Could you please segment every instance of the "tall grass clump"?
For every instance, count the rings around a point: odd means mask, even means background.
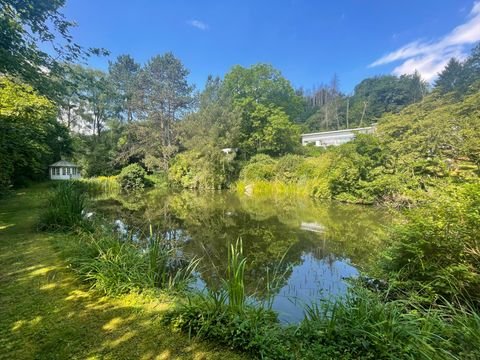
[[[100,176],[96,177],[78,180],[81,184],[85,186],[86,189],[90,195],[99,196],[113,196],[117,195],[120,191],[120,185],[116,176]]]
[[[187,260],[177,255],[178,250],[169,243],[153,232],[150,226],[150,232],[149,245],[145,252],[146,260],[148,264],[148,270],[152,277],[155,287],[168,290],[185,288],[188,284],[197,268],[200,259],[194,258]]]
[[[321,355],[332,358],[363,359],[423,359],[438,358],[442,351],[435,346],[443,339],[436,331],[442,323],[437,313],[425,311],[407,311],[408,305],[400,301],[390,302],[385,302],[379,295],[364,289],[358,289],[342,301],[330,302],[321,305],[315,304],[306,307],[306,320],[302,322],[297,331],[298,339],[305,344],[305,355],[309,353]]]
[[[93,288],[110,295],[117,295],[126,293],[157,289],[166,290],[184,289],[192,277],[198,263],[198,259],[181,259],[176,256],[176,249],[170,248],[167,242],[157,235],[151,236],[147,246],[143,244],[132,241],[131,237],[119,239],[118,235],[106,226],[102,226],[92,233],[83,233],[78,245],[75,249],[69,251],[69,259],[75,269]]]
[[[80,186],[74,182],[68,181],[63,182],[59,182],[53,189],[48,196],[47,207],[40,217],[39,228],[42,230],[64,230],[71,229],[82,224],[83,222],[83,214],[86,204],[86,197]]]
[[[246,296],[245,291],[244,277],[245,271],[246,259],[243,255],[243,244],[241,239],[238,239],[235,245],[231,243],[228,253],[227,275],[224,281],[224,286],[228,295],[229,306],[236,309],[242,309],[244,308]]]

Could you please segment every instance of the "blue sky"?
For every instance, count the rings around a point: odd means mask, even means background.
[[[269,1],[253,0],[223,1],[87,0],[68,0],[64,12],[68,18],[76,21],[79,26],[72,31],[76,41],[82,45],[108,48],[111,53],[110,58],[92,58],[89,65],[106,70],[109,60],[126,52],[142,63],[157,54],[172,51],[190,71],[190,81],[202,89],[208,74],[223,76],[233,65],[247,66],[260,62],[270,63],[277,68],[297,87],[310,88],[323,82],[328,83],[335,72],[339,77],[342,90],[349,93],[360,80],[373,75],[390,73],[399,74],[418,70],[429,80],[433,80],[438,71],[451,56],[464,57],[474,43],[480,40],[480,1],[468,0],[341,0],[331,1],[281,0]]]

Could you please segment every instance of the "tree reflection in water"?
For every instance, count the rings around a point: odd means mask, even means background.
[[[303,316],[303,306],[313,301],[340,296],[345,293],[348,285],[344,278],[356,276],[359,270],[371,266],[382,247],[383,228],[391,219],[377,208],[300,198],[279,199],[246,197],[227,192],[209,192],[199,193],[187,191],[172,194],[152,191],[139,198],[97,203],[99,208],[117,218],[121,218],[131,226],[145,231],[151,225],[167,239],[181,248],[183,255],[201,257],[196,286],[214,288],[218,286],[225,273],[229,244],[241,236],[247,261],[245,276],[247,293],[260,300],[267,298],[267,282],[275,269],[283,276],[277,284],[272,300],[274,309],[278,311],[283,321],[299,321]]]

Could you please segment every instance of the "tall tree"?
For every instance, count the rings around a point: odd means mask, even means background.
[[[189,72],[180,61],[171,53],[167,53],[153,57],[146,65],[140,74],[139,83],[142,100],[142,109],[146,118],[161,129],[162,133],[162,141],[164,146],[171,146],[174,140],[173,125],[178,118],[191,108],[194,102],[193,92],[194,88],[188,84],[187,76]]]
[[[455,58],[451,58],[444,69],[442,71],[435,82],[435,88],[439,89],[442,94],[454,91],[459,89],[462,85],[464,77],[464,66],[460,61]]]
[[[282,108],[284,112],[294,120],[302,111],[302,99],[295,92],[289,81],[283,77],[280,71],[267,64],[257,64],[247,68],[238,65],[233,67],[225,76],[223,87],[223,92],[235,102],[248,98],[252,99],[256,102],[266,105],[274,105]]]
[[[80,82],[78,85],[78,95],[79,101],[77,113],[82,119],[87,127],[91,130],[91,134],[98,137],[105,127],[106,121],[111,117],[113,110],[112,100],[114,96],[113,90],[108,80],[107,74],[101,71],[88,68],[76,67],[77,75]]]
[[[111,82],[116,96],[115,99],[115,107],[116,112],[120,117],[128,122],[133,121],[136,116],[136,113],[138,109],[138,77],[141,67],[130,55],[119,55],[115,62],[109,62],[109,79]]]
[[[74,42],[70,32],[75,23],[67,20],[60,10],[65,5],[65,0],[0,0],[0,73],[18,77],[50,97],[56,98],[58,94],[58,85],[62,77],[63,63],[69,63],[93,54],[106,54],[104,49],[85,49]],[[48,53],[40,48],[39,44],[51,48],[54,55]]]
[[[71,151],[71,144],[68,130],[56,121],[56,109],[53,103],[33,90],[31,86],[13,83],[5,78],[0,78],[0,191],[11,184],[18,185],[27,179],[36,180],[45,178],[49,164],[55,160],[59,160],[61,155],[69,155]]]
[[[472,50],[470,56],[466,60],[464,64],[464,68],[465,76],[464,74],[465,84],[465,91],[468,91],[470,86],[476,83],[476,82],[480,82],[480,42]]]

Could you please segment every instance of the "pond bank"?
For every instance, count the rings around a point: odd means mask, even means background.
[[[69,268],[53,245],[69,240],[69,236],[64,234],[40,233],[35,230],[37,219],[45,203],[46,183],[24,190],[17,191],[10,197],[0,201],[0,305],[0,359],[41,359],[45,358],[96,359],[199,359],[242,358],[237,355],[207,343],[188,340],[188,336],[175,333],[161,323],[162,313],[172,307],[170,303],[134,294],[114,298],[104,296],[87,288]]]

